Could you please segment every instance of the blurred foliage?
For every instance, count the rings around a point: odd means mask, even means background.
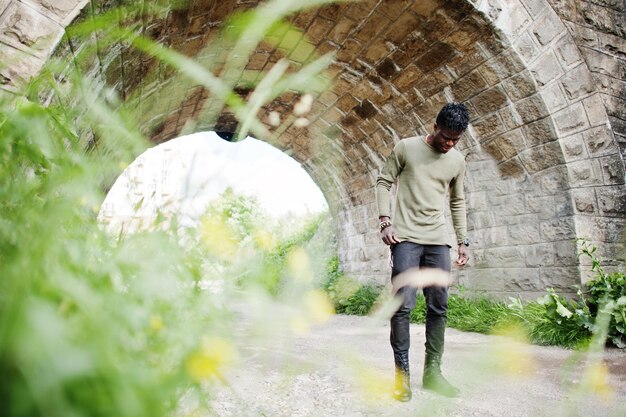
[[[311,260],[302,255],[291,258],[290,271],[282,275],[281,287],[289,289],[288,298],[272,299],[259,292],[242,292],[228,268],[234,255],[246,262],[254,262],[256,256],[242,251],[240,243],[248,239],[248,247],[273,252],[276,247],[257,226],[256,207],[230,194],[230,203],[214,207],[196,236],[180,236],[176,228],[111,236],[95,221],[105,190],[126,165],[149,146],[139,129],[136,97],[123,102],[113,88],[85,74],[97,65],[97,50],[124,44],[162,61],[192,82],[203,86],[233,109],[237,117],[262,139],[268,134],[256,117],[257,106],[286,91],[308,92],[306,80],[317,79],[330,57],[315,61],[301,71],[276,74],[255,91],[254,102],[243,103],[232,90],[234,85],[219,79],[192,59],[139,35],[141,19],[164,17],[171,10],[172,2],[126,2],[122,8],[106,10],[67,30],[75,46],[85,41],[70,60],[52,57],[38,77],[13,92],[0,94],[0,311],[0,416],[83,416],[154,417],[172,415],[180,406],[181,394],[192,391],[202,398],[203,410],[211,410],[205,385],[224,382],[226,370],[239,360],[243,334],[232,333],[235,306],[247,303],[255,314],[250,321],[266,319],[258,311],[276,314],[265,329],[270,340],[274,332],[299,331],[327,319],[332,312],[326,297],[314,288],[313,283],[302,279]],[[275,26],[290,13],[304,7],[318,5],[324,1],[266,2],[245,28],[244,46],[255,45],[267,35],[258,28]],[[224,240],[214,241],[215,235],[228,236],[224,251],[213,252]],[[293,242],[289,254],[297,251]],[[308,86],[321,86],[312,80]]]
[[[322,286],[329,296],[333,303],[337,313],[356,315],[368,315],[375,305],[383,289],[373,285],[363,285],[352,279],[342,274],[339,268],[338,256],[332,256],[327,262],[325,279]]]

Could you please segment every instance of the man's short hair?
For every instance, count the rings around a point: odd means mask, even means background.
[[[469,115],[468,110],[464,104],[460,103],[447,103],[440,111],[436,119],[436,123],[439,128],[443,128],[451,130],[455,132],[461,132],[467,129],[469,121]]]

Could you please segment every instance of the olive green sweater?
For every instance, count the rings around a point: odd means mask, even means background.
[[[426,142],[424,137],[412,137],[404,139],[397,143],[378,176],[376,186],[376,193],[379,216],[389,216],[397,232],[397,238],[401,241],[409,241],[422,244],[444,244],[451,245],[451,240],[446,228],[444,211],[446,194],[449,190],[451,215],[458,243],[466,238],[466,210],[463,181],[466,166],[464,156],[454,148],[445,154],[438,152]],[[395,181],[397,184],[396,206],[394,216],[390,216],[390,190]]]

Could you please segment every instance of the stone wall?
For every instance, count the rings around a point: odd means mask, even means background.
[[[530,298],[550,286],[564,293],[586,278],[585,268],[576,257],[575,236],[587,236],[600,245],[603,255],[616,264],[624,259],[624,220],[626,213],[626,189],[624,185],[625,124],[624,85],[625,78],[624,3],[599,0],[592,3],[536,0],[372,0],[337,4],[302,12],[290,18],[294,27],[259,45],[238,77],[239,93],[245,97],[251,84],[283,57],[294,71],[321,54],[335,51],[336,59],[326,73],[333,82],[331,89],[316,92],[307,128],[294,125],[293,107],[300,95],[287,93],[263,108],[259,115],[273,134],[266,140],[298,159],[322,189],[337,221],[341,264],[345,272],[364,281],[386,282],[389,274],[388,251],[379,239],[373,186],[382,162],[400,138],[429,131],[441,104],[455,99],[469,106],[473,120],[459,147],[468,159],[466,183],[470,235],[473,241],[471,266],[456,274],[463,285],[500,296],[521,294]],[[183,79],[157,61],[120,46],[101,51],[98,60],[103,81],[117,89],[123,98],[141,99],[141,124],[155,144],[194,130],[233,128],[232,118],[206,90]],[[165,18],[142,22],[146,34],[198,59],[218,74],[229,51],[220,34],[223,21],[231,12],[256,6],[257,1],[224,1],[192,0],[189,9],[169,13]],[[51,1],[0,1],[0,52],[5,56],[29,50],[17,17],[24,10],[51,21],[51,42],[60,39],[58,29],[69,22],[83,2],[62,1],[66,15],[50,8]],[[37,72],[35,62],[21,62],[0,72],[6,89],[21,76]],[[82,47],[63,37],[56,53],[76,51]],[[276,110],[287,123],[276,129],[269,123],[268,114]],[[27,52],[40,63],[51,51],[42,46],[38,52]],[[85,9],[86,18],[99,10]]]

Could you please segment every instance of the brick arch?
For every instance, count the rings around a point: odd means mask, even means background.
[[[602,98],[577,43],[547,0],[484,0],[473,3],[463,0],[371,0],[331,5],[298,13],[290,21],[306,35],[295,31],[282,34],[276,46],[260,44],[240,76],[239,84],[243,90],[280,58],[287,58],[295,69],[319,54],[335,50],[336,59],[327,72],[334,85],[326,91],[317,93],[306,129],[291,125],[275,130],[270,142],[298,160],[322,189],[337,221],[341,264],[347,273],[364,281],[385,282],[388,276],[387,251],[378,238],[373,185],[382,161],[399,138],[428,131],[440,106],[449,100],[463,101],[471,108],[472,124],[460,146],[468,160],[467,186],[470,234],[473,240],[473,267],[459,273],[459,280],[469,287],[501,295],[521,293],[532,296],[550,285],[566,292],[582,278],[572,238],[581,234],[603,244],[610,259],[622,259],[625,201],[623,160]],[[155,144],[186,133],[232,122],[205,90],[187,83],[156,62],[129,50],[114,49],[103,52],[103,77],[125,97],[142,97],[142,126]],[[147,34],[207,63],[220,62],[224,49],[206,47],[220,41],[220,25],[231,12],[255,6],[257,2],[193,0],[188,10],[172,12],[162,21],[144,22]],[[2,16],[18,11],[38,14],[52,22],[57,34],[80,10],[85,1],[12,0]],[[294,93],[280,96],[260,112],[263,122],[271,110],[288,118],[299,95]],[[16,40],[39,36],[15,29]],[[35,54],[40,62],[50,53],[44,48]],[[16,72],[0,72],[9,84]],[[62,42],[57,53],[70,48]]]

